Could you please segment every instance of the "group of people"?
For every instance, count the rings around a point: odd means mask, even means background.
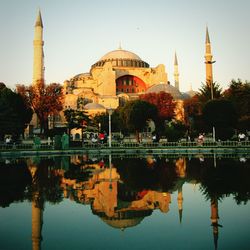
[[[10,136],[7,136],[5,140],[5,142],[7,145],[11,144],[12,141]]]
[[[246,139],[246,135],[242,132],[241,131],[238,135],[238,138],[240,142],[243,141],[247,140]]]
[[[98,143],[98,142],[102,144],[106,143],[107,141],[107,137],[106,133],[102,132],[101,131],[98,135],[96,134],[91,134],[91,142],[94,143]]]
[[[205,134],[204,133],[200,133],[198,137],[198,144],[202,145],[204,141],[205,137]]]

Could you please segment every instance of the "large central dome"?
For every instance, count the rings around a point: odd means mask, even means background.
[[[92,65],[92,69],[98,67],[103,67],[106,62],[111,62],[113,67],[119,68],[122,67],[126,67],[145,68],[149,68],[149,64],[143,61],[139,56],[132,52],[131,52],[120,48],[107,53],[102,57],[101,57],[99,61]]]
[[[137,60],[141,60],[141,58],[137,55],[134,53],[126,50],[120,49],[119,49],[109,52],[103,56],[100,60],[117,59],[128,59]]]

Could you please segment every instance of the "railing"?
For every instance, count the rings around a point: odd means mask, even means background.
[[[212,141],[208,141],[203,143],[195,142],[186,142],[182,141],[184,142],[161,142],[157,143],[149,142],[140,142],[142,143],[134,142],[123,142],[125,143],[112,142],[112,148],[136,148],[140,147],[151,148],[160,148],[171,147],[180,148],[184,147],[188,148],[205,147],[250,147],[250,141],[245,141],[241,142],[235,141],[218,141],[214,142]],[[107,148],[109,144],[103,144],[87,142],[84,145],[85,148]]]
[[[236,141],[217,141],[215,142],[211,141],[207,141],[202,143],[181,141],[182,142],[161,142],[157,143],[149,142],[140,142],[142,143],[134,142],[117,142],[113,141],[111,146],[114,148],[132,148],[130,149],[137,148],[177,148],[175,149],[182,148],[238,148],[242,148],[242,147],[246,148],[250,147],[250,141],[244,141],[240,142]],[[40,145],[36,145],[32,143],[10,144],[1,143],[0,146],[0,151],[21,150],[54,150],[54,145],[46,143],[41,143]],[[88,149],[105,149],[109,148],[108,143],[98,143],[84,142],[84,146],[80,146],[70,147],[70,149],[79,149],[83,148]]]
[[[20,144],[0,144],[0,150],[45,150],[52,149],[54,148],[52,144],[43,143],[39,145],[36,145],[32,143],[22,143]]]

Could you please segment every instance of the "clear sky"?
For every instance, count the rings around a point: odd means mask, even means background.
[[[33,52],[33,44],[34,26],[39,6],[41,10],[44,28],[45,77],[47,83],[56,82],[62,83],[77,74],[89,71],[92,64],[98,61],[104,54],[119,47],[121,41],[122,48],[133,52],[154,67],[161,63],[165,65],[169,80],[173,84],[174,53],[176,50],[179,64],[180,82],[181,91],[190,90],[190,83],[196,91],[205,80],[205,66],[204,62],[205,44],[205,30],[208,25],[212,48],[213,58],[216,62],[214,66],[214,80],[226,89],[231,79],[240,78],[244,81],[250,79],[250,0],[114,0],[0,0],[0,32],[1,36],[0,49],[0,82],[4,82],[8,87],[13,88],[20,83],[28,85],[32,82]]]

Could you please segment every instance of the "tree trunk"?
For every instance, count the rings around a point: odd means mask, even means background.
[[[136,138],[138,143],[140,143],[140,137],[139,132],[140,131],[136,130]]]

